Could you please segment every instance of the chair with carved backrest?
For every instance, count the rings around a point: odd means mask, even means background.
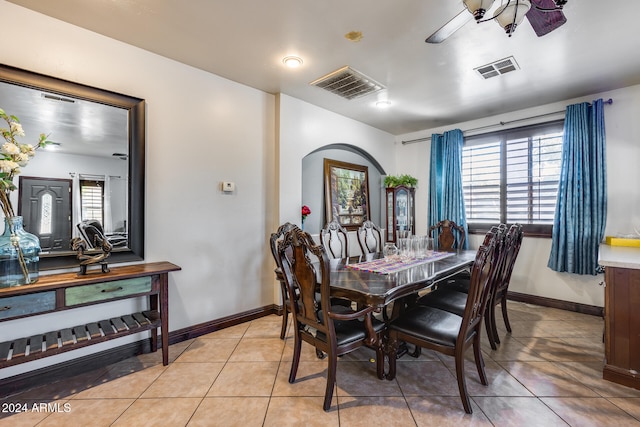
[[[457,224],[453,221],[446,219],[437,223],[429,228],[429,236],[437,240],[438,244],[437,246],[439,251],[450,251],[463,248],[466,236],[466,234],[463,226]]]
[[[286,330],[288,322],[288,317],[289,313],[292,313],[291,304],[287,286],[286,286],[282,272],[282,261],[277,251],[277,245],[279,241],[281,241],[285,233],[290,230],[298,226],[288,222],[279,227],[277,231],[270,236],[270,248],[276,265],[275,272],[276,278],[279,282],[281,290],[282,302],[282,321],[280,338],[284,339],[286,335]],[[351,302],[345,299],[335,297],[337,298],[331,298],[331,303],[335,305],[350,306]],[[322,354],[318,353],[319,358],[322,358]],[[291,257],[290,252],[286,256]]]
[[[454,357],[459,392],[465,411],[470,414],[472,409],[466,386],[464,363],[466,350],[472,346],[477,371],[482,385],[488,385],[488,381],[484,368],[480,342],[481,325],[484,315],[488,295],[487,288],[495,266],[494,257],[495,243],[492,239],[488,245],[479,247],[471,272],[471,284],[462,316],[437,308],[419,305],[410,308],[388,324],[389,372],[387,379],[394,379],[396,374],[396,360],[399,343],[403,341],[423,348],[427,348]]]
[[[382,247],[383,243],[382,238],[382,233],[380,229],[376,224],[369,220],[365,220],[357,231],[358,242],[363,254],[374,253],[382,251]]]
[[[524,235],[521,224],[513,224],[507,231],[506,226],[502,224],[500,228],[505,233],[504,256],[501,267],[497,274],[487,307],[485,321],[491,347],[495,350],[500,342],[497,330],[495,307],[500,304],[503,318],[507,331],[512,332],[507,309],[507,294],[511,276],[522,242]],[[426,295],[418,301],[424,304],[428,301],[432,304],[438,304],[442,307],[448,307],[449,311],[455,304],[459,305],[459,297],[455,298],[456,292],[467,293],[469,288],[469,280],[463,277],[458,279],[454,276],[445,284],[440,286],[438,291],[443,293],[438,297]]]
[[[488,318],[493,334],[494,342],[501,343],[498,335],[495,314],[495,306],[500,303],[503,319],[507,330],[510,334],[512,331],[507,312],[507,294],[510,281],[514,266],[523,240],[524,234],[521,224],[513,224],[510,228],[507,237],[507,242],[508,248],[506,252],[502,273],[499,281],[492,296],[492,300],[489,302],[488,313]]]
[[[303,340],[327,354],[327,380],[323,407],[326,411],[330,408],[336,381],[337,358],[363,346],[371,347],[376,351],[377,374],[380,379],[384,378],[384,356],[382,348],[382,335],[384,331],[384,323],[378,321],[371,316],[374,308],[370,306],[357,311],[341,306],[330,306],[330,262],[323,245],[317,245],[309,234],[296,227],[285,234],[283,240],[278,243],[278,251],[282,264],[282,271],[292,300],[294,340],[294,351],[289,378],[290,383],[295,383],[301,352],[301,347]],[[291,252],[291,257],[284,255]]]
[[[349,256],[348,243],[348,236],[346,231],[340,224],[336,218],[326,224],[320,233],[321,244],[324,246],[328,256],[333,259],[340,258],[344,258]]]
[[[276,263],[276,267],[274,271],[277,279],[280,285],[282,300],[282,322],[280,338],[283,339],[285,338],[288,319],[288,315],[292,312],[290,304],[290,300],[282,271],[282,264],[279,256],[277,252],[277,245],[278,241],[281,241],[285,233],[294,227],[294,224],[287,222],[279,227],[277,231],[270,236],[270,248],[274,259]]]
[[[127,246],[128,242],[128,237],[119,234],[107,235],[105,233],[102,224],[97,220],[83,220],[76,225],[81,235],[88,244],[90,248],[95,248],[99,247],[102,240],[107,240],[114,248]]]
[[[504,260],[506,259],[509,248],[507,236],[506,226],[502,225],[492,227],[490,231],[486,233],[483,245],[488,245],[491,241],[495,242],[495,264],[488,288],[487,305],[485,311],[485,326],[490,345],[493,349],[497,349],[490,317],[490,305],[496,290],[501,280],[501,276],[504,269]],[[463,278],[456,280],[454,275],[453,283],[449,278],[446,285],[442,285],[418,299],[416,304],[437,308],[462,316],[465,308],[470,283],[470,279]]]

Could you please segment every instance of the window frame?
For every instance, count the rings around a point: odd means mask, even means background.
[[[545,132],[551,133],[564,131],[564,118],[562,119],[536,124],[491,132],[465,137],[464,143],[464,147],[485,144],[483,143],[499,142],[500,146],[499,150],[500,154],[500,219],[499,223],[506,223],[507,211],[507,161],[506,150],[507,142],[518,139],[529,138],[528,158],[530,163],[532,155],[531,142],[532,136]],[[524,234],[531,237],[551,238],[554,224],[528,224],[522,223]],[[485,234],[496,223],[480,222],[474,222],[472,223],[467,220],[469,234]]]
[[[104,182],[100,180],[92,179],[80,179],[80,192],[81,220],[98,220],[104,227]],[[95,188],[100,188],[99,204],[100,202],[100,218],[95,218],[95,216],[85,217],[85,207],[86,199],[83,191],[81,190],[84,188]],[[91,209],[97,211],[97,209],[93,208]]]

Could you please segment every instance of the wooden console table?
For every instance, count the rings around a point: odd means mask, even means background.
[[[603,370],[603,378],[629,387],[640,389],[640,313],[638,309],[640,305],[640,248],[614,247],[601,244],[599,258],[600,264],[605,266],[605,364]]]
[[[182,269],[169,262],[156,262],[120,267],[112,267],[110,273],[105,273],[90,271],[87,275],[79,276],[76,272],[41,276],[37,283],[16,287],[0,288],[0,322],[118,300],[145,296],[149,297],[149,310],[48,332],[0,343],[0,368],[6,367],[42,358],[147,330],[151,330],[151,347],[153,352],[158,349],[157,330],[160,326],[163,364],[168,365],[168,273]],[[42,322],[46,324],[46,315]]]

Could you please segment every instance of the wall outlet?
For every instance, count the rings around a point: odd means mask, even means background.
[[[230,193],[234,191],[235,191],[235,183],[233,182],[229,182],[226,181],[222,182],[222,191],[226,193]]]

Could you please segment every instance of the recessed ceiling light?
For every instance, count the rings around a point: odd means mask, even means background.
[[[296,68],[302,65],[303,62],[301,58],[296,56],[285,56],[282,61],[287,67],[292,68]]]
[[[387,100],[382,100],[384,101],[377,101],[375,105],[377,105],[375,106],[382,109],[391,107],[391,102]]]

